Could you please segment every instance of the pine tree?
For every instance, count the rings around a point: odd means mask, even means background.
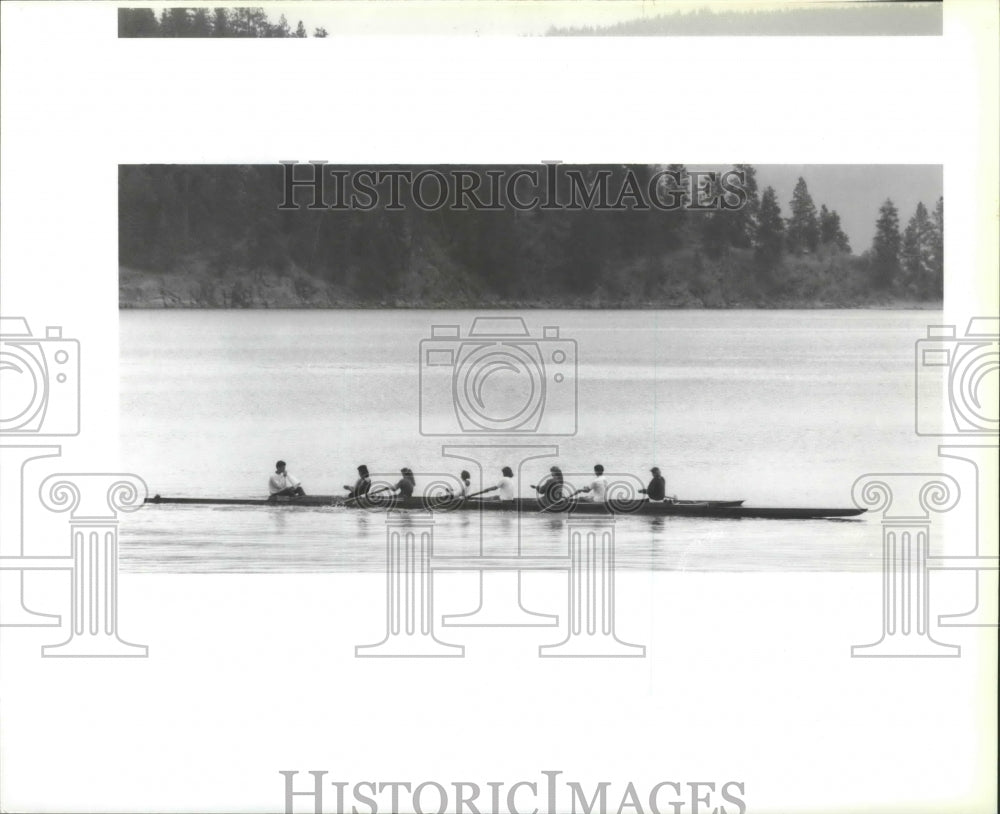
[[[753,244],[754,236],[756,232],[758,216],[761,202],[756,177],[756,169],[750,164],[735,164],[734,170],[743,174],[744,180],[743,187],[747,194],[747,202],[741,209],[732,211],[728,213],[731,217],[729,239],[732,246],[739,248],[750,248]]]
[[[290,28],[285,14],[281,14],[278,22],[276,25],[270,26],[269,35],[271,37],[285,38],[290,36]]]
[[[191,23],[191,27],[188,36],[195,37],[210,37],[212,33],[211,23],[208,14],[208,9],[200,7],[195,10]]]
[[[191,19],[188,8],[173,8],[168,10],[171,21],[171,25],[173,32],[172,36],[179,37],[186,37],[190,36],[191,24]]]
[[[328,36],[327,30],[323,27],[317,27],[314,31],[313,36],[317,38],[324,38]]]
[[[898,212],[891,199],[887,199],[880,208],[879,217],[876,223],[876,231],[873,241],[870,258],[872,282],[877,289],[888,290],[895,284],[899,276],[901,239],[899,228]]]
[[[795,187],[790,205],[791,213],[787,223],[786,240],[786,245],[789,251],[799,254],[804,251],[813,252],[818,248],[820,231],[815,207],[804,178],[799,177]]]
[[[935,236],[934,225],[922,201],[918,205],[903,234],[901,251],[902,273],[902,281],[909,294],[922,298],[932,297],[934,287],[933,260]]]
[[[768,276],[773,269],[780,261],[784,247],[785,235],[785,225],[774,189],[768,185],[761,196],[757,228],[754,242],[755,256],[761,276]]]
[[[676,207],[663,213],[664,217],[658,219],[660,224],[661,244],[665,249],[676,248],[684,244],[687,238],[687,230],[690,214],[687,208],[691,202],[689,174],[685,164],[668,164],[664,171],[668,174],[660,180],[659,198],[664,206]]]
[[[118,36],[122,38],[151,37],[159,37],[159,25],[154,10],[149,8],[118,8]]]
[[[709,212],[699,213],[699,218],[701,229],[701,247],[709,258],[716,259],[728,253],[730,247],[732,234],[736,229],[733,219],[735,212],[716,209]],[[722,194],[718,177],[711,177],[708,183],[707,198],[714,199]]]
[[[238,7],[231,10],[230,19],[231,36],[240,37],[268,37],[271,27],[265,12],[262,8]]]
[[[847,253],[851,253],[851,249],[848,237],[842,230],[839,215],[835,210],[828,210],[824,203],[821,207],[819,217],[820,243],[824,246]]]
[[[299,20],[293,36],[297,38],[306,38],[307,36],[306,30],[301,20]]]
[[[231,36],[229,13],[228,9],[223,7],[218,7],[213,10],[213,17],[212,28],[214,37],[227,37]]]
[[[944,210],[943,197],[939,197],[931,219],[931,248],[929,257],[930,273],[928,295],[933,298],[939,298],[943,297],[944,235]]]
[[[169,9],[163,8],[161,12],[159,20],[159,37],[173,37],[177,35],[174,28],[173,17]]]
[[[744,181],[742,185],[747,195],[746,203],[740,209],[727,209],[720,205],[718,209],[702,214],[703,224],[701,233],[703,247],[707,256],[716,258],[726,254],[731,247],[748,249],[752,246],[760,204],[755,168],[746,164],[733,166],[734,171],[742,174]],[[720,200],[727,195],[721,183],[721,178],[717,177],[710,181],[709,196],[717,196]],[[727,182],[727,186],[733,185]]]

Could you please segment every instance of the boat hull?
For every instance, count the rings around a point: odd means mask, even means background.
[[[571,515],[615,515],[666,516],[730,519],[813,519],[857,517],[866,510],[854,508],[809,508],[745,507],[742,501],[691,501],[659,502],[642,500],[601,503],[574,500],[547,506],[536,499],[519,499],[511,501],[487,500],[450,501],[431,498],[398,498],[351,500],[339,496],[315,495],[274,499],[206,498],[177,498],[156,496],[145,501],[151,504],[274,506],[337,506],[348,509],[365,509],[371,511],[402,510],[419,510],[446,513],[453,511],[516,512],[524,514]]]

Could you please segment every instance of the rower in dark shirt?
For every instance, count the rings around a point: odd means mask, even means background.
[[[550,473],[542,482],[537,485],[532,485],[532,488],[539,493],[539,501],[542,506],[550,506],[561,501],[564,497],[564,477],[561,469],[554,465],[550,467]]]
[[[411,469],[403,467],[401,470],[402,477],[393,488],[401,498],[409,498],[413,496],[415,485],[415,479]]]
[[[357,467],[358,477],[353,487],[345,485],[344,488],[348,490],[348,498],[354,498],[359,497],[368,493],[370,489],[371,483],[369,471],[366,465],[361,465]]]
[[[664,500],[666,493],[666,484],[665,480],[662,476],[658,467],[653,467],[651,470],[652,477],[646,489],[640,490],[640,493],[646,494],[648,499],[658,501]]]

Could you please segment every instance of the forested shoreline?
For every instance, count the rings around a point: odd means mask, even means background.
[[[283,12],[276,22],[272,22],[262,7],[199,7],[195,8],[175,7],[156,10],[152,8],[118,8],[118,38],[305,38],[310,36],[301,19],[294,28]],[[318,38],[328,37],[328,31],[322,27],[314,27],[312,36]]]
[[[918,205],[903,227],[895,205],[887,199],[878,214],[873,244],[856,254],[841,228],[839,214],[811,197],[807,178],[800,178],[790,201],[783,206],[770,186],[759,191],[753,166],[734,165],[746,178],[747,205],[735,210],[694,211],[690,208],[607,211],[595,209],[460,211],[447,207],[431,210],[411,205],[357,209],[282,209],[282,166],[122,165],[119,174],[119,233],[120,307],[129,308],[543,307],[547,308],[932,307],[943,297],[943,200]],[[577,168],[590,179],[603,170],[618,179],[630,172],[646,180],[666,168],[673,178],[687,178],[684,165],[582,165]],[[480,175],[513,167],[476,166],[464,168]]]

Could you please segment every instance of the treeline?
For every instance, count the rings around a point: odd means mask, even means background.
[[[799,179],[785,215],[771,186],[759,191],[753,166],[735,165],[746,177],[747,204],[738,210],[695,211],[686,205],[671,211],[632,208],[621,211],[546,209],[457,210],[447,207],[430,210],[413,205],[404,192],[398,209],[380,205],[371,210],[307,208],[281,210],[284,176],[281,166],[123,165],[119,177],[119,264],[137,286],[122,294],[122,305],[142,305],[152,287],[139,287],[140,281],[171,276],[173,304],[201,306],[366,306],[370,305],[469,306],[504,303],[553,307],[689,307],[862,305],[902,298],[934,300],[942,295],[941,236],[943,201],[931,213],[921,204],[903,233],[891,201],[882,206],[873,247],[859,256],[853,254],[836,211],[812,200],[805,179]],[[662,166],[576,166],[589,181],[610,170],[613,187],[630,172],[648,183]],[[513,167],[459,166],[485,180],[488,172],[513,172]],[[668,165],[674,178],[689,179],[684,165]]]
[[[292,29],[285,15],[281,14],[277,22],[271,22],[263,8],[224,7],[210,8],[163,8],[158,15],[153,8],[118,8],[118,37],[123,38],[210,38],[214,37],[259,38],[306,38],[308,34],[301,20]],[[312,36],[321,38],[329,35],[325,28],[318,27],[313,30]]]
[[[841,4],[825,6],[760,9],[721,10],[705,8],[659,15],[603,26],[551,27],[546,36],[835,36],[940,36],[942,29],[942,4],[925,2],[911,3],[887,3]]]

